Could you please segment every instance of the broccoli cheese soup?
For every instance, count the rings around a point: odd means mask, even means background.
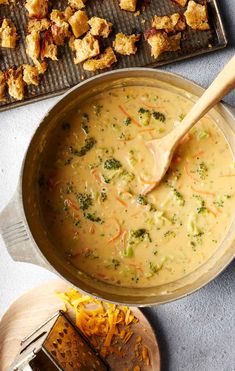
[[[232,220],[235,202],[235,172],[233,155],[223,134],[208,115],[201,120],[182,140],[166,175],[159,186],[146,196],[141,195],[144,187],[152,182],[154,159],[145,144],[148,140],[166,135],[175,125],[179,125],[192,105],[191,101],[180,95],[155,87],[119,87],[97,95],[79,105],[62,120],[57,123],[57,128],[46,149],[41,164],[39,179],[39,194],[41,211],[48,235],[71,265],[97,279],[128,287],[149,287],[168,283],[177,280],[190,273],[208,260],[221,243]]]

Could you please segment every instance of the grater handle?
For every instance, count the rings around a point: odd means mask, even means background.
[[[36,251],[33,241],[28,230],[23,211],[23,207],[22,203],[21,194],[18,188],[10,201],[0,214],[0,234],[4,241],[9,254],[14,261],[31,263],[52,270],[52,268],[44,260],[40,253]]]

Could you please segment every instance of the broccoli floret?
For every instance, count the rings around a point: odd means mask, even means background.
[[[175,199],[178,203],[180,206],[184,206],[185,202],[185,200],[182,194],[174,188],[172,188],[172,191]]]
[[[204,180],[208,175],[208,168],[205,163],[206,162],[201,162],[198,167],[197,171],[201,179]]]
[[[123,120],[123,124],[127,126],[131,124],[131,119],[132,118],[128,117],[127,118]]]
[[[92,206],[93,201],[92,200],[92,195],[88,193],[78,193],[76,196],[79,203],[79,205],[82,210],[86,210],[91,206]]]
[[[143,241],[150,242],[152,241],[149,233],[146,229],[142,228],[136,230],[132,230],[131,233],[131,238],[138,239],[139,241]]]
[[[102,189],[101,194],[100,192],[100,197],[103,203],[107,198],[107,194],[105,189]]]
[[[87,154],[87,152],[93,148],[96,143],[96,141],[93,137],[85,139],[85,144],[79,150],[75,149],[72,147],[70,147],[70,152],[75,155],[79,157],[81,157]]]
[[[90,214],[92,213],[87,213],[83,215],[88,219],[88,220],[99,223],[103,223],[102,219],[99,217],[94,213]]]
[[[142,125],[146,126],[149,125],[151,116],[151,112],[148,109],[140,108],[138,112],[139,113],[139,117]]]
[[[164,114],[160,112],[156,111],[155,111],[153,112],[152,113],[152,114],[155,119],[160,121],[164,123],[166,120],[166,118]]]
[[[104,168],[108,170],[116,170],[123,166],[122,165],[119,161],[114,158],[111,158],[107,160],[104,163]]]
[[[146,205],[148,204],[147,199],[144,195],[139,194],[139,195],[136,196],[136,202],[141,205]]]

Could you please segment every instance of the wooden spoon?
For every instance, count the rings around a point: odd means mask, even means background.
[[[224,68],[208,88],[199,99],[190,111],[179,125],[167,135],[160,139],[155,139],[146,143],[153,155],[155,160],[155,171],[152,182],[143,189],[142,193],[146,194],[153,190],[162,179],[168,169],[175,151],[181,140],[192,127],[194,125],[215,105],[228,93],[235,88],[235,55]]]

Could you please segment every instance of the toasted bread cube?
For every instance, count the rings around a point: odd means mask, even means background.
[[[72,48],[76,53],[76,55],[74,59],[74,64],[78,64],[92,57],[93,57],[97,56],[100,52],[99,42],[94,36],[89,33],[82,39],[69,40]]]
[[[35,64],[39,57],[40,53],[40,33],[36,31],[32,31],[29,35],[27,35],[25,39],[26,41],[26,54],[32,59]]]
[[[69,30],[69,24],[65,22],[64,22],[62,26],[58,26],[57,24],[53,24],[51,27],[51,29],[53,40],[56,45],[64,45],[64,43],[65,39],[70,37],[71,35],[71,34]]]
[[[1,25],[0,30],[0,46],[6,48],[15,48],[16,44],[16,42],[18,39],[19,38],[17,34],[16,28],[13,22],[10,20],[4,18]]]
[[[83,65],[83,68],[88,71],[94,71],[111,67],[117,60],[116,56],[112,48],[110,47],[109,47],[98,57],[100,58],[95,58],[87,60]]]
[[[48,67],[46,62],[44,61],[40,62],[37,62],[36,65],[39,75],[44,74],[46,72],[47,68]]]
[[[86,0],[68,0],[69,5],[73,8],[77,10],[83,9],[85,6]]]
[[[97,17],[92,17],[88,22],[91,28],[90,31],[91,34],[95,36],[100,36],[104,38],[107,38],[109,35],[112,29],[112,23],[105,20],[105,19]]]
[[[120,0],[119,5],[122,10],[124,10],[134,12],[136,11],[136,8],[137,0]]]
[[[47,30],[50,26],[50,21],[46,18],[42,18],[44,19],[38,19],[40,20],[34,19],[30,19],[28,22],[27,29],[28,33],[30,33],[34,31],[39,32],[41,32]]]
[[[120,54],[124,55],[128,55],[135,54],[137,50],[137,48],[135,44],[140,39],[140,35],[136,35],[134,34],[130,35],[126,35],[122,33],[117,33],[115,39],[113,43],[114,50]]]
[[[64,22],[68,22],[68,20],[74,13],[73,9],[71,7],[67,7],[64,11],[56,10],[58,9],[53,9],[51,13],[50,12],[50,17],[51,21],[60,26],[64,24]]]
[[[24,64],[23,67],[23,78],[24,82],[28,85],[39,85],[39,74],[38,70],[36,66],[32,66],[28,64]]]
[[[188,0],[172,0],[173,2],[180,6],[185,7],[187,3]]]
[[[25,8],[26,8],[29,14],[29,17],[40,19],[46,17],[48,13],[48,0],[26,0]]]
[[[81,10],[79,10],[73,14],[69,19],[68,21],[71,26],[74,36],[77,38],[81,36],[89,30],[88,18],[86,12]]]
[[[17,68],[9,68],[6,73],[7,79],[8,92],[10,96],[17,100],[22,100],[24,97],[24,83],[23,79],[22,66],[21,66]]]
[[[49,31],[46,31],[43,38],[41,51],[40,55],[42,60],[44,60],[44,58],[46,58],[54,60],[58,60],[57,55],[58,50],[56,44],[54,44],[53,36],[51,30],[47,30]]]
[[[182,36],[181,32],[180,32],[176,34],[171,36],[168,36],[169,47],[167,51],[176,51],[181,49],[181,45],[180,44]]]
[[[169,16],[161,16],[163,17],[158,16],[154,16],[152,23],[152,27],[158,30],[163,30],[168,33],[174,32],[177,31],[181,31],[185,30],[186,26],[184,16],[178,13],[175,13]]]
[[[0,0],[0,5],[8,5],[12,3],[15,3],[15,0]]]
[[[209,30],[210,28],[208,21],[207,7],[205,2],[205,5],[198,4],[194,1],[190,0],[188,4],[187,9],[184,14],[186,19],[187,24],[193,29],[196,30]]]
[[[74,9],[69,6],[67,7],[66,7],[64,11],[63,11],[65,19],[65,21],[69,21],[68,20],[74,13]]]
[[[151,56],[153,56],[156,60],[160,55],[160,54],[168,50],[169,50],[170,45],[168,39],[167,33],[166,33],[163,31],[156,31],[156,33],[148,37],[147,41],[151,47]]]
[[[6,99],[5,96],[6,80],[5,75],[0,69],[0,102],[6,101],[4,100]]]

